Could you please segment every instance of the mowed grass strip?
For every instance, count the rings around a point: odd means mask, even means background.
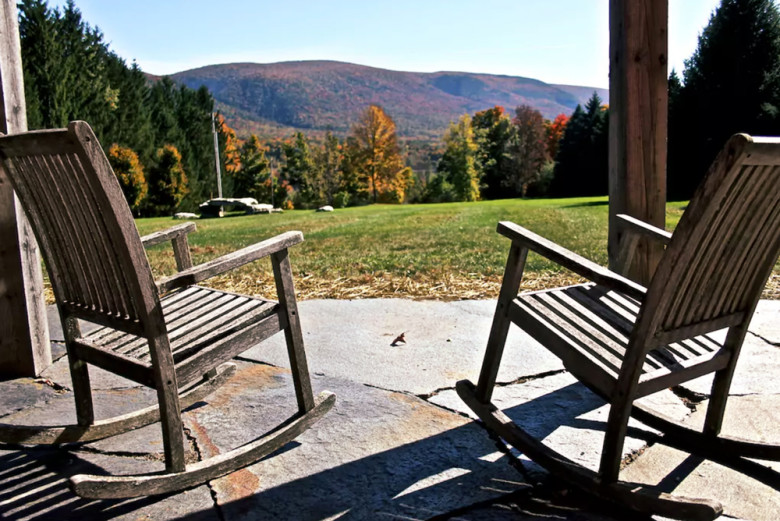
[[[225,217],[220,219],[197,220],[198,231],[189,237],[195,263],[203,262],[288,230],[301,230],[305,237],[304,243],[291,249],[290,254],[299,298],[365,298],[390,297],[445,300],[491,298],[497,296],[510,242],[495,232],[497,221],[513,221],[602,265],[607,265],[608,204],[606,197],[589,198],[533,200],[509,200],[423,205],[377,205],[337,210],[331,213],[295,210],[279,214]],[[210,286],[251,294],[273,297],[275,293],[270,261],[259,261],[209,281]],[[530,254],[522,285],[523,289],[536,289],[579,281],[577,277],[538,255]],[[175,272],[175,263],[170,246],[158,246],[147,251],[156,276]],[[141,235],[176,224],[169,217],[136,220]],[[667,229],[674,229],[685,207],[685,203],[670,203],[667,207]],[[776,269],[774,275],[776,289],[780,271]]]

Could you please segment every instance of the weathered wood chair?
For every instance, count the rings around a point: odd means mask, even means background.
[[[619,471],[629,415],[662,432],[662,442],[718,461],[741,457],[780,460],[780,447],[730,438],[719,435],[734,368],[757,301],[780,253],[780,138],[756,138],[736,134],[719,154],[672,235],[627,217],[625,225],[667,244],[664,255],[647,289],[510,222],[500,222],[497,230],[512,242],[478,385],[466,380],[457,383],[458,394],[493,431],[553,473],[591,493],[636,510],[687,519],[713,519],[723,511],[716,501],[675,497],[643,486],[619,481]],[[512,322],[518,325],[561,359],[567,370],[611,405],[598,473],[578,465],[529,435],[490,402],[509,326]],[[711,372],[715,376],[703,431],[698,432],[651,411],[634,400]],[[529,248],[594,282],[584,284],[517,295]],[[727,328],[724,342],[709,333]]]
[[[336,396],[325,391],[315,400],[310,384],[287,249],[303,240],[301,232],[288,232],[197,266],[191,264],[186,234],[196,228],[191,222],[142,238],[138,234],[120,186],[91,128],[84,122],[72,122],[67,129],[37,131],[0,137],[0,159],[29,218],[40,243],[63,324],[76,406],[77,424],[62,426],[36,426],[0,425],[0,442],[29,444],[83,442],[103,438],[161,420],[165,459],[165,472],[128,476],[76,475],[69,482],[76,493],[85,497],[128,497],[164,493],[191,487],[253,463],[280,448],[309,427],[332,407]],[[193,464],[185,465],[181,409],[201,399],[233,374],[236,365],[224,362],[283,329],[286,338],[299,411],[278,428],[234,450]],[[157,390],[158,405],[116,418],[94,420],[88,363]],[[279,303],[196,286],[200,281],[266,256],[271,256]],[[155,282],[143,247],[172,240],[179,273]],[[103,326],[85,335],[80,332],[78,319]]]

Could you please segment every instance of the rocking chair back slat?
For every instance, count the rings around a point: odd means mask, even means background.
[[[771,148],[762,147],[761,159],[769,162],[759,165],[755,164],[753,139],[743,134],[732,138],[713,164],[710,174],[694,196],[680,221],[648,291],[644,308],[651,311],[643,315],[635,332],[638,338],[657,338],[645,347],[650,350],[662,337],[664,342],[673,341],[677,331],[682,339],[694,328],[701,332],[737,324],[747,319],[760,294],[758,286],[764,282],[780,251],[780,157],[769,157]],[[744,291],[754,287],[757,291]]]
[[[97,142],[88,125],[75,121],[67,130],[45,131],[2,137],[2,161],[20,198],[36,224],[34,228],[42,245],[55,296],[66,314],[93,321],[125,331],[140,333],[143,328],[141,324],[158,302],[149,265],[119,184],[101,150],[90,145]]]

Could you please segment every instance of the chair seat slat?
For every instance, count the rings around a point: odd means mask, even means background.
[[[520,294],[515,301],[517,305],[529,312],[522,326],[532,333],[539,328],[549,329],[550,333],[558,336],[567,343],[576,345],[579,352],[593,365],[601,370],[605,367],[610,369],[609,374],[616,379],[622,365],[629,342],[629,336],[625,334],[626,328],[634,326],[628,320],[625,296],[620,295],[613,291],[602,290],[594,284],[584,284],[563,288]],[[690,367],[694,363],[711,358],[720,350],[721,344],[711,334],[659,347],[648,352],[641,371],[643,383],[651,375],[658,377]],[[528,318],[539,323],[536,328],[528,328]],[[631,319],[636,320],[635,314]]]
[[[181,292],[172,293],[161,300],[174,358],[177,363],[196,354],[200,350],[227,336],[251,327],[278,309],[277,302],[241,296],[207,288],[192,286]],[[85,340],[104,350],[115,352],[119,356],[132,358],[148,364],[150,357],[147,341],[140,336],[124,333],[117,334],[113,329],[111,334],[105,334],[110,328],[100,328],[86,335]],[[190,302],[190,307],[181,305],[186,302]]]

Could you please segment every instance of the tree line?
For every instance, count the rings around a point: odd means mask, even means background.
[[[22,0],[18,5],[20,34],[28,125],[29,129],[65,127],[70,120],[83,119],[91,125],[117,171],[126,196],[136,214],[151,215],[170,215],[176,208],[187,207],[192,208],[216,190],[210,119],[214,106],[214,99],[206,88],[195,90],[178,86],[167,77],[153,83],[134,62],[129,65],[109,49],[101,32],[84,21],[73,1],[69,0],[62,9],[52,9],[43,0]]]
[[[378,105],[371,105],[358,114],[349,134],[342,137],[329,132],[315,139],[301,133],[263,143],[255,134],[241,140],[218,113],[213,121],[214,99],[205,87],[195,90],[176,85],[170,78],[149,79],[134,62],[129,65],[108,49],[99,30],[86,23],[72,0],[60,10],[49,8],[44,0],[21,0],[19,18],[29,128],[61,128],[74,118],[89,121],[102,143],[135,215],[169,215],[175,211],[190,210],[217,193],[211,125],[215,125],[219,140],[219,159],[223,172],[223,193],[229,197],[250,197],[285,208],[308,208],[328,204],[338,207],[372,203],[439,202],[521,197],[563,197],[603,195],[609,190],[607,156],[609,109],[596,94],[569,115],[562,114],[550,121],[526,104],[509,111],[499,106],[463,116],[449,126],[440,143],[416,148],[400,144],[392,118]],[[723,0],[699,38],[699,45],[680,76],[673,70],[669,79],[668,189],[671,200],[688,198],[727,137],[733,133],[778,134],[780,119],[780,15],[773,0]],[[435,168],[415,172],[408,164],[424,155]]]

